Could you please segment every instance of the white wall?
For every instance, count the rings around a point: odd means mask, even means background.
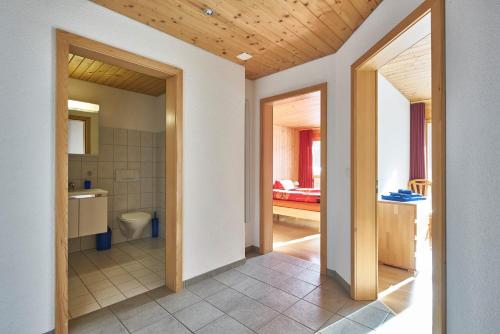
[[[254,93],[255,82],[251,80],[246,80],[245,85],[245,99],[247,103],[247,113],[245,121],[246,144],[245,148],[246,160],[245,170],[246,186],[245,193],[246,191],[245,207],[247,219],[247,223],[245,225],[245,246],[247,247],[255,245],[254,238],[255,234],[254,229],[256,224],[254,224],[254,215],[255,211],[253,211],[255,195],[255,184],[252,180],[252,166],[254,166],[255,152],[255,141],[253,140],[254,128],[254,122],[255,118],[252,115],[255,108],[255,91]]]
[[[68,94],[69,98],[98,104],[100,105],[99,118],[99,123],[101,127],[106,127],[156,132],[165,131],[165,105],[161,103],[165,101],[164,94],[158,97],[133,92],[93,83],[74,79],[70,79],[68,90]]]
[[[0,268],[0,333],[41,333],[54,329],[54,279],[55,259],[54,225],[55,67],[55,29],[60,28],[182,68],[184,75],[184,280],[240,259],[244,258],[243,189],[243,135],[244,123],[243,116],[245,84],[243,67],[218,57],[88,1],[80,0],[0,1],[0,60],[3,70],[0,82],[0,151],[2,155],[0,170],[2,189],[0,196]]]
[[[254,154],[252,176],[255,191],[253,201],[254,244],[258,245],[259,239],[258,221],[259,213],[259,195],[258,191],[259,179],[259,126],[260,112],[258,107],[260,99],[280,93],[328,81],[328,251],[328,268],[336,271],[349,283],[351,279],[350,252],[350,137],[351,65],[373,45],[419,5],[423,0],[384,0],[379,6],[355,32],[336,54],[319,59],[269,76],[256,80],[255,85],[254,140]]]
[[[377,117],[378,127],[377,131],[378,137],[378,183],[379,195],[385,194],[400,189],[406,189],[408,185],[410,160],[410,101],[384,77],[380,73],[378,76],[378,95],[377,100],[378,104]]]
[[[500,208],[497,195],[500,190],[500,156],[499,152],[500,134],[498,127],[500,123],[500,80],[498,68],[500,61],[500,46],[498,42],[500,34],[500,2],[493,0],[472,1],[462,0],[446,0],[446,122],[447,211],[447,263],[448,333],[458,334],[473,333],[492,334],[500,331]]]

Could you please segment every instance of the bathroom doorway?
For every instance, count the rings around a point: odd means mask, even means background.
[[[122,253],[149,270],[147,266],[161,263],[161,272],[151,272],[156,280],[142,282],[144,286],[161,284],[175,292],[182,289],[182,81],[182,70],[141,56],[57,29],[56,34],[56,155],[55,228],[56,250],[56,333],[68,333],[68,274],[73,273],[68,267],[68,238],[87,237],[92,243],[96,233],[108,231],[109,221],[117,220],[115,233],[125,233],[125,243],[114,253]],[[130,75],[129,82],[123,82],[122,88],[135,87],[140,93],[152,95],[147,91],[160,88],[165,97],[160,102],[164,112],[160,112],[160,127],[158,133],[101,127],[93,123],[91,115],[99,113],[99,106],[88,101],[72,101],[73,106],[68,106],[70,94],[70,74],[76,71],[78,79],[103,75],[96,83],[115,83],[126,75]],[[130,188],[133,195],[126,207],[116,201],[118,211],[106,207],[106,197],[110,191],[94,189],[93,185],[99,184],[99,180],[92,174],[96,171],[106,176],[107,182]],[[164,224],[159,228],[160,238],[143,240],[139,238],[147,232],[138,228],[138,223],[142,227],[149,226],[150,214],[153,209],[153,178],[155,174],[163,178],[154,188],[158,188],[158,213]],[[121,145],[107,145],[97,158],[89,156],[85,170],[82,156],[68,162],[68,153],[85,154],[91,153],[105,141],[115,141]],[[102,260],[97,251],[93,251],[94,261],[87,257],[83,260],[95,265],[100,263],[106,268],[107,261],[119,261],[109,257]],[[96,241],[96,248],[108,247],[105,234],[98,234],[101,238]],[[127,154],[136,155],[145,155],[137,159],[147,168],[140,168],[136,161],[128,161]],[[71,191],[74,200],[69,200],[69,189],[72,184],[76,188],[90,188],[81,192]],[[136,213],[127,216],[128,211],[146,211],[139,217]],[[88,277],[89,281],[102,274],[99,270]],[[77,66],[70,71],[71,60],[76,57]],[[93,133],[101,128],[101,141]],[[111,298],[102,295],[104,303],[113,302]],[[147,260],[143,263],[135,260],[134,255]],[[93,214],[102,214],[103,219],[96,219]],[[122,117],[133,117],[133,113],[120,115]],[[97,226],[103,220],[108,223],[104,226]],[[118,169],[114,168],[114,162],[123,167]],[[85,275],[84,263],[80,274]],[[136,203],[140,199],[144,204],[134,204],[134,198]],[[113,269],[127,269],[121,265]],[[132,168],[126,163],[135,164],[136,168]],[[143,185],[141,176],[147,177]],[[111,72],[106,77],[104,69]],[[69,109],[76,110],[72,116]],[[108,163],[97,164],[101,160]],[[146,189],[143,195],[140,188]],[[134,293],[130,288],[130,297]],[[73,173],[70,181],[69,172]],[[80,179],[73,179],[76,174]],[[160,157],[154,161],[153,156]],[[127,210],[129,206],[135,210]]]

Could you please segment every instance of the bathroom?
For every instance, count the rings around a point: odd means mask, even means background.
[[[129,70],[73,54],[69,56],[68,117],[68,270],[69,317],[74,318],[165,285],[165,81]]]

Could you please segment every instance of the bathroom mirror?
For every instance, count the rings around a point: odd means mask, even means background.
[[[68,154],[91,155],[97,155],[99,147],[99,105],[80,101],[68,100]]]

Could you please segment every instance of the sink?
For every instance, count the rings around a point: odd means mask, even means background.
[[[107,196],[109,191],[101,189],[95,188],[93,189],[84,189],[73,191],[69,191],[68,194],[69,198],[79,199],[84,198],[88,198],[106,196]]]

